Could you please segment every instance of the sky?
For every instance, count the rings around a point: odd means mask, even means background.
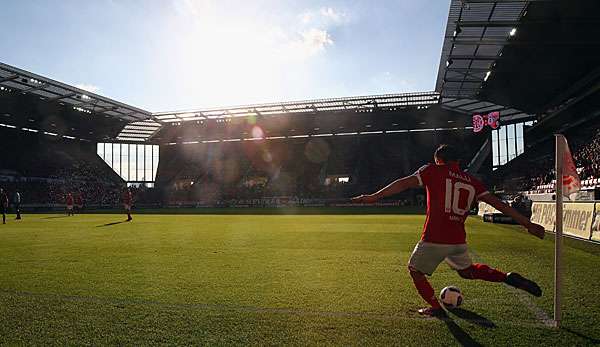
[[[0,16],[0,61],[153,112],[322,98],[434,90],[450,0],[375,0],[367,1],[307,0],[303,1],[271,0],[61,0],[11,1],[2,1]]]

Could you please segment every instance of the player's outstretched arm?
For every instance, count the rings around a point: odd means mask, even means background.
[[[417,177],[413,176],[406,176],[408,177],[401,178],[394,181],[385,187],[375,193],[362,195],[352,198],[351,201],[355,203],[373,203],[383,198],[397,194],[407,189],[414,188],[419,186],[419,182]]]
[[[545,235],[545,230],[543,226],[533,223],[529,219],[507,204],[502,201],[493,194],[489,193],[484,195],[478,199],[492,206],[502,213],[511,217],[517,222],[523,226],[527,229],[529,233],[541,239],[543,239]]]

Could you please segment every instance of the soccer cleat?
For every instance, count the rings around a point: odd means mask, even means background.
[[[507,274],[506,280],[504,282],[509,285],[514,287],[525,291],[539,298],[542,294],[542,289],[534,282],[521,276],[520,274],[511,272]]]
[[[418,310],[417,312],[421,315],[429,317],[442,318],[448,317],[447,316],[446,311],[442,308],[437,308],[429,307],[427,308],[423,308]]]

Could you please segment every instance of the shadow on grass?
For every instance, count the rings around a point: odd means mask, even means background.
[[[51,219],[62,218],[66,218],[70,216],[64,215],[60,215],[58,216],[54,216],[41,218],[44,219]]]
[[[485,317],[478,314],[472,311],[467,310],[459,308],[449,310],[449,312],[455,315],[459,318],[477,325],[487,328],[495,328],[497,327],[495,323]]]
[[[117,221],[119,222],[115,222],[107,223],[102,225],[98,225],[95,227],[106,227],[116,225],[123,223],[125,223],[128,221]]]
[[[568,328],[559,328],[565,331],[570,333],[587,340],[591,343],[594,344],[600,344],[600,339],[588,336],[573,330]]]
[[[449,331],[453,336],[458,343],[462,346],[483,346],[475,340],[465,331],[449,317],[445,318],[440,318],[446,325]]]

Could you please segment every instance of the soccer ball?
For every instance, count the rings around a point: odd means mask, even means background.
[[[463,296],[459,288],[452,286],[447,286],[441,290],[440,295],[441,300],[445,307],[450,309],[459,307],[463,301]]]

